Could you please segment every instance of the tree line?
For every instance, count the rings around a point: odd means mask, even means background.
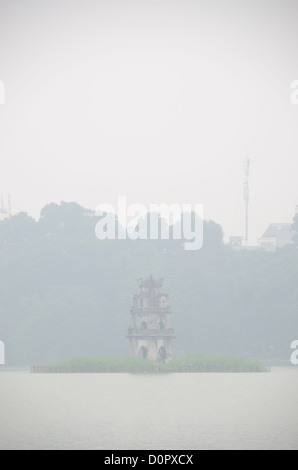
[[[130,320],[131,295],[138,292],[136,279],[150,275],[165,278],[164,291],[169,294],[172,311],[172,322],[176,332],[175,353],[177,358],[200,351],[205,354],[238,355],[263,359],[288,359],[290,344],[298,335],[298,215],[293,222],[293,235],[295,243],[273,252],[236,250],[224,245],[222,228],[213,221],[204,221],[204,247],[198,251],[185,251],[181,240],[98,240],[94,234],[98,219],[93,212],[74,203],[49,204],[42,211],[38,222],[23,212],[0,223],[0,339],[5,343],[7,364],[28,365],[54,362],[73,357],[110,355],[126,356],[128,352],[127,330]]]

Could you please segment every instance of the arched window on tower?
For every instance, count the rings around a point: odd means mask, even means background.
[[[164,322],[162,321],[161,320],[158,324],[158,329],[160,330],[164,330],[165,328]]]
[[[143,330],[147,330],[148,328],[147,323],[146,322],[142,322],[141,325],[141,329]]]

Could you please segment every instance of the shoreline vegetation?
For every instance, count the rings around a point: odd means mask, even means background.
[[[34,366],[30,369],[32,373],[118,373],[150,374],[165,373],[260,373],[269,372],[269,369],[260,361],[237,357],[221,356],[206,356],[198,354],[170,361],[166,364],[158,363],[150,360],[131,357],[86,357],[76,358],[46,365]]]

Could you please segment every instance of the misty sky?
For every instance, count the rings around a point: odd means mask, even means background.
[[[38,218],[41,207],[50,202],[75,201],[93,210],[101,203],[116,203],[118,195],[126,195],[130,203],[204,203],[206,217],[223,225],[226,236],[244,234],[242,159],[247,154],[251,159],[251,204],[250,219],[252,243],[262,234],[270,222],[291,222],[298,199],[298,106],[291,105],[291,83],[298,78],[297,48],[298,44],[298,0],[179,0],[0,0],[0,78],[6,86],[6,104],[0,107],[0,186],[5,193],[11,192],[14,213],[23,210]]]

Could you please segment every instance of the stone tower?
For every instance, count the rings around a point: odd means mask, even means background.
[[[131,325],[128,336],[130,344],[131,355],[138,357],[147,358],[159,362],[167,362],[173,358],[173,349],[174,331],[171,327],[171,310],[168,301],[168,295],[162,293],[161,290],[163,284],[163,280],[155,280],[152,276],[148,279],[142,279],[138,280],[140,290],[139,294],[133,296],[134,303],[131,312]]]

